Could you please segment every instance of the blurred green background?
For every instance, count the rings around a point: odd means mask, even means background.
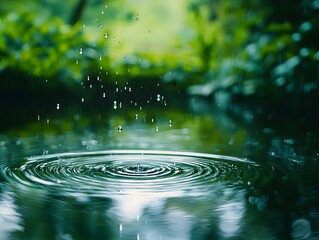
[[[49,111],[55,108],[57,102],[80,105],[83,101],[93,103],[108,90],[107,96],[112,96],[116,86],[123,86],[128,83],[138,86],[151,87],[156,84],[171,90],[212,99],[226,105],[230,102],[250,105],[263,111],[267,116],[276,113],[291,115],[317,116],[318,109],[319,43],[319,0],[296,0],[292,5],[290,1],[238,0],[167,0],[159,1],[143,0],[139,1],[129,0],[108,1],[98,0],[81,0],[63,1],[43,0],[17,1],[1,0],[0,7],[0,95],[2,113],[1,128],[6,127],[7,122],[12,122],[12,113],[16,119],[27,118],[26,113],[30,109]],[[16,116],[19,112],[23,117]]]

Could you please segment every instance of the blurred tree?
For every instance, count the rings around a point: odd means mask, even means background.
[[[87,3],[87,0],[79,0],[76,5],[74,9],[70,19],[69,22],[72,25],[76,24],[80,19],[84,11],[86,3]]]

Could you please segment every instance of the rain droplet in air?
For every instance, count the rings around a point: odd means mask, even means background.
[[[114,101],[113,104],[113,108],[116,109],[117,109],[117,101]]]
[[[106,39],[108,38],[108,34],[106,32],[104,35],[105,40]]]
[[[84,98],[81,98],[81,102],[84,102]]]
[[[106,97],[106,93],[104,91],[103,96],[104,99]]]
[[[169,127],[172,127],[172,120],[169,120]]]
[[[83,54],[83,49],[81,47],[79,50],[79,54]]]
[[[160,94],[157,94],[157,101],[160,101],[161,99],[161,98]]]
[[[57,110],[61,109],[60,108],[60,106],[59,102],[56,106]]]
[[[118,127],[118,132],[122,132],[123,130],[122,126],[120,124]]]
[[[159,127],[157,125],[156,127],[156,132],[160,131],[159,130]]]

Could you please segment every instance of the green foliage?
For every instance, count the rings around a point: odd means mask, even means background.
[[[83,34],[80,26],[76,25],[72,27],[66,24],[58,18],[47,19],[43,17],[37,17],[33,14],[24,13],[20,14],[16,13],[10,13],[0,23],[0,71],[12,69],[45,79],[53,79],[61,81],[65,84],[72,84],[78,81],[82,80],[83,74],[90,66],[90,59],[96,57],[96,50],[91,47]],[[79,52],[80,49],[86,49],[82,56]],[[85,53],[91,52],[91,56]],[[89,48],[92,51],[87,51]]]
[[[239,95],[271,98],[277,102],[284,100],[284,95],[298,96],[317,95],[319,71],[318,67],[319,55],[318,33],[319,29],[318,9],[314,4],[304,1],[298,1],[298,7],[290,8],[283,8],[291,12],[285,13],[286,18],[282,19],[280,14],[281,8],[276,9],[277,3],[266,4],[266,8],[260,8],[262,1],[225,1],[221,2],[197,0],[196,5],[192,7],[194,17],[193,28],[196,34],[193,45],[202,61],[202,71],[208,73],[206,83],[201,86],[191,88],[190,93],[208,95],[221,89]],[[292,13],[299,9],[298,17],[294,18]],[[297,100],[291,102],[295,104]],[[213,15],[213,18],[208,18]]]

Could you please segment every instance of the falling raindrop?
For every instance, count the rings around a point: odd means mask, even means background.
[[[120,224],[119,229],[120,232],[122,232],[123,228],[122,224]]]
[[[104,99],[106,97],[106,93],[104,91],[103,96]]]
[[[82,26],[84,29],[86,26],[85,22]]]
[[[104,25],[100,24],[100,28],[103,28],[103,26]]]
[[[40,115],[39,114],[37,118],[39,122],[40,119]]]
[[[157,94],[157,101],[160,101],[161,99],[161,98],[160,94]]]
[[[137,121],[138,117],[138,114],[135,114],[135,118]]]
[[[156,127],[156,132],[160,131],[159,130],[159,127],[157,125]]]
[[[84,98],[82,98],[81,100],[82,104],[84,102]]]
[[[169,127],[172,127],[172,120],[169,120]]]
[[[101,14],[104,15],[104,11],[102,9]]]
[[[108,34],[106,32],[104,35],[105,40],[106,39],[108,38]]]
[[[59,102],[56,106],[57,110],[61,109],[60,108],[60,106]]]
[[[113,108],[116,109],[117,109],[117,101],[114,101],[113,104]]]
[[[83,49],[81,47],[79,50],[79,54],[83,54]]]
[[[120,124],[118,127],[118,132],[122,132],[123,130],[122,126]]]

